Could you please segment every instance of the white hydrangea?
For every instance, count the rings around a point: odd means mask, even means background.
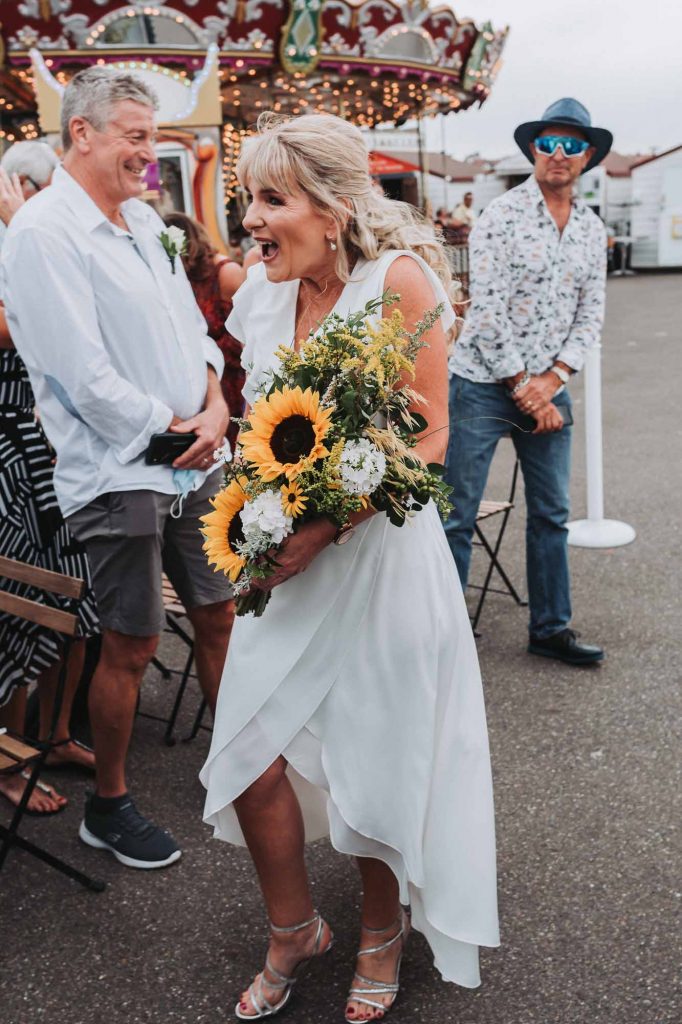
[[[359,495],[368,495],[374,492],[383,480],[386,468],[385,454],[367,439],[363,438],[358,441],[346,441],[340,461],[340,470],[342,481],[342,487],[347,493]]]
[[[233,454],[229,441],[226,438],[222,446],[214,450],[214,462],[221,464],[226,464],[232,462]]]
[[[278,490],[268,489],[252,500],[245,504],[241,512],[241,519],[244,536],[246,541],[267,542],[267,547],[279,545],[293,530],[293,518],[285,514],[282,507],[282,496]]]

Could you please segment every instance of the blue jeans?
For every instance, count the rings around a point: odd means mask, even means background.
[[[529,631],[532,637],[544,639],[564,629],[571,620],[571,608],[566,526],[569,510],[569,482],[572,426],[565,426],[560,432],[533,436],[515,428],[511,423],[528,431],[535,423],[518,410],[503,384],[476,383],[454,375],[450,383],[450,430],[446,477],[453,490],[451,499],[455,507],[444,527],[463,587],[467,585],[476,513],[486,485],[490,465],[499,439],[505,435],[510,435],[519,458],[524,480],[527,511],[526,540],[526,559],[530,617]],[[570,395],[565,391],[555,399],[555,405],[571,408]]]

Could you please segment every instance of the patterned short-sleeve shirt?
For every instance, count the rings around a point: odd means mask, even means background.
[[[599,343],[604,311],[607,242],[604,224],[580,199],[574,199],[568,224],[560,234],[534,176],[489,204],[470,235],[471,300],[463,329],[450,360],[450,371],[470,380],[489,384],[513,376],[525,369],[535,375],[546,371],[558,359],[577,371],[583,367],[586,350]]]

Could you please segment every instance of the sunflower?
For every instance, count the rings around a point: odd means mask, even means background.
[[[232,582],[236,581],[246,561],[235,550],[235,544],[244,541],[240,513],[247,500],[247,496],[243,484],[247,481],[243,478],[239,480],[233,480],[210,501],[215,510],[199,518],[206,525],[201,529],[205,538],[203,548],[208,557],[209,564],[215,564],[217,572],[221,570],[229,577]]]
[[[299,516],[304,512],[308,499],[299,484],[295,481],[291,481],[280,488],[282,495],[282,507],[285,514],[295,518]]]
[[[255,467],[257,473],[266,481],[271,481],[283,473],[291,481],[308,465],[330,454],[323,442],[330,428],[332,408],[320,408],[320,395],[311,389],[291,388],[286,386],[280,391],[275,391],[268,397],[258,400],[248,420],[251,429],[243,431],[240,440],[244,458]]]

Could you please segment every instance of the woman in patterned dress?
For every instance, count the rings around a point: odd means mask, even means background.
[[[207,323],[209,336],[215,340],[224,356],[225,364],[221,385],[231,416],[241,416],[243,409],[242,391],[245,375],[241,362],[242,345],[225,329],[225,323],[232,310],[233,297],[246,278],[246,267],[258,257],[257,253],[247,259],[244,267],[234,260],[221,256],[214,247],[204,227],[190,217],[180,212],[174,212],[163,217],[167,226],[175,226],[184,231],[187,239],[187,251],[182,257],[185,270],[192,286],[197,303]],[[235,422],[230,422],[227,434],[230,445],[234,448],[239,428]]]
[[[75,764],[87,769],[95,768],[93,752],[70,737],[69,724],[72,704],[83,666],[85,638],[99,631],[97,612],[85,553],[69,532],[61,516],[52,484],[52,451],[35,415],[35,401],[25,367],[12,345],[3,308],[0,303],[0,555],[86,580],[87,590],[77,609],[79,624],[78,639],[72,648],[65,694],[55,736],[56,746],[47,759],[47,765]],[[63,637],[51,630],[0,612],[0,726],[21,733],[24,727],[27,685],[37,683],[40,713],[39,738],[47,737],[51,721],[53,702],[62,659]],[[19,178],[9,179],[0,169],[0,215],[6,224],[23,200]],[[48,814],[58,811],[68,802],[51,787],[39,783],[28,804],[29,813]],[[74,611],[71,601],[13,582],[2,589],[69,611]],[[0,793],[14,805],[19,804],[26,781],[19,775],[0,775]]]

